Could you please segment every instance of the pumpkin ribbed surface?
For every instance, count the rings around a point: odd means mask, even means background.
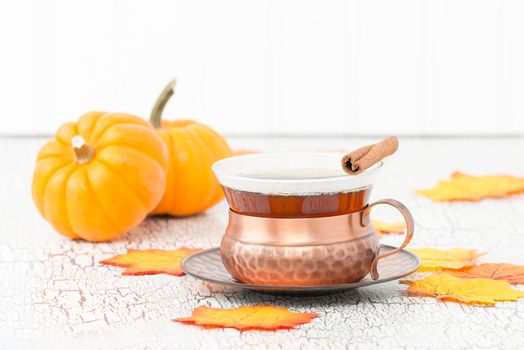
[[[162,127],[157,130],[167,146],[169,155],[169,162],[167,170],[167,178],[165,194],[158,205],[154,210],[152,214],[168,214],[176,216],[183,216],[195,214],[204,211],[218,202],[223,198],[223,192],[211,168],[212,164],[216,161],[231,155],[231,151],[225,140],[217,133],[206,125],[190,120],[177,120],[172,122],[162,121]]]
[[[72,238],[80,238],[92,241],[104,241],[112,239],[138,225],[158,203],[164,193],[168,158],[167,148],[152,126],[142,119],[132,115],[117,113],[92,112],[84,115],[75,123],[66,123],[57,132],[54,138],[42,147],[38,155],[32,186],[33,199],[40,213],[59,233]]]
[[[211,168],[214,162],[223,158],[231,156],[232,152],[224,138],[211,128],[201,123],[190,120],[184,120],[166,121],[162,120],[162,113],[166,104],[174,94],[175,90],[176,80],[171,80],[158,97],[151,113],[150,122],[157,130],[167,146],[169,155],[169,162],[167,170],[167,182],[164,196],[152,214],[167,214],[175,216],[185,216],[200,213],[218,202],[224,197],[223,192]]]

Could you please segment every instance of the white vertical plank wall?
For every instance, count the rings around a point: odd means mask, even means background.
[[[340,134],[373,135],[393,133],[408,135],[524,134],[524,2],[516,0],[386,0],[364,1],[327,0],[201,0],[195,1],[153,0],[21,0],[0,2],[0,135],[34,135],[51,133],[62,123],[90,110],[126,111],[146,117],[158,93],[172,76],[178,77],[177,95],[166,111],[167,117],[193,117],[210,124],[226,134]]]

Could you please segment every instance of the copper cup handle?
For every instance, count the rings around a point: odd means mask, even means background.
[[[373,260],[371,264],[370,273],[372,279],[376,281],[379,277],[377,266],[380,259],[387,257],[400,251],[405,248],[412,238],[414,231],[414,223],[413,218],[410,212],[406,206],[400,202],[396,200],[392,199],[383,199],[375,202],[366,207],[362,213],[361,222],[363,226],[367,225],[369,222],[369,215],[372,207],[376,205],[383,204],[391,205],[399,211],[403,216],[406,222],[406,235],[404,241],[401,246],[387,253],[380,255],[376,256]]]

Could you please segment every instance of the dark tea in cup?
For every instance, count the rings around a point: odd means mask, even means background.
[[[243,191],[224,186],[225,196],[232,210],[241,214],[273,218],[298,218],[319,217],[346,214],[361,210],[367,204],[372,188],[363,188],[346,191],[326,193],[267,193]],[[291,172],[287,169],[274,169],[269,172],[257,172],[242,174],[244,176],[256,179],[262,179],[303,180],[336,177],[344,174],[340,170],[324,169],[303,169],[299,172],[295,171]]]
[[[321,194],[288,195],[284,194],[267,194],[241,191],[226,187],[224,187],[225,196],[230,205],[231,210],[241,214],[264,217],[275,218],[302,218],[321,217],[345,214],[359,211],[366,206],[371,190],[369,189],[363,189],[356,191],[335,193]]]

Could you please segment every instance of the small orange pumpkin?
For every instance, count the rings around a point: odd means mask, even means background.
[[[155,127],[167,146],[169,155],[166,190],[162,199],[151,214],[168,214],[176,216],[185,216],[195,214],[204,211],[218,202],[223,198],[223,192],[211,169],[211,165],[216,161],[232,155],[232,152],[224,138],[208,126],[192,120],[185,120],[165,121],[161,120],[161,114],[168,100],[174,93],[175,79],[168,84],[159,97],[151,114],[150,122]]]
[[[138,225],[158,203],[164,192],[166,179],[167,149],[159,136],[147,121],[133,115],[116,113],[90,112],[80,117],[76,123],[70,122],[61,126],[54,138],[43,146],[39,152],[33,178],[32,191],[34,201],[40,213],[62,235],[73,238],[81,238],[92,241],[104,241],[112,239]]]

